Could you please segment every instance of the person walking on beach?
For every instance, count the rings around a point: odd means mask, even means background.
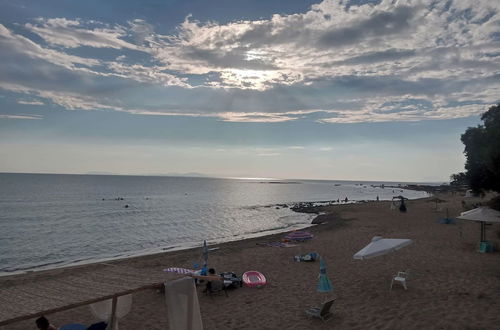
[[[48,319],[43,316],[35,320],[38,329],[41,330],[57,330],[57,328],[49,323]]]

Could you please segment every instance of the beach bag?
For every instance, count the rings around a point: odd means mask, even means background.
[[[304,255],[298,255],[294,257],[294,260],[298,262],[312,262],[317,260],[318,259],[318,255],[316,252],[312,252]]]
[[[224,272],[220,274],[224,279],[224,281],[226,288],[234,288],[241,287],[243,283],[242,282],[241,278],[238,277],[235,273],[231,272]],[[226,284],[230,281],[232,283],[228,284]]]

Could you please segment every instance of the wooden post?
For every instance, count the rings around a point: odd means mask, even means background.
[[[111,330],[115,330],[116,324],[116,315],[117,301],[118,297],[116,296],[112,298],[112,307],[111,312],[109,325]]]

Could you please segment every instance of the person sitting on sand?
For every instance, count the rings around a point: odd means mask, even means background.
[[[57,330],[57,328],[49,323],[48,319],[43,316],[35,320],[38,329],[41,330]]]
[[[213,281],[207,281],[206,287],[204,291],[205,292],[209,292],[211,290],[212,282]],[[210,268],[208,271],[208,276],[215,276],[216,274],[215,270],[214,268]]]

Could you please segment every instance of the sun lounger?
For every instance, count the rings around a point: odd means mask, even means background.
[[[321,307],[313,307],[305,311],[308,316],[319,318],[323,321],[325,321],[330,318],[333,314],[331,313],[331,309],[333,304],[335,300],[333,299],[323,303]]]

